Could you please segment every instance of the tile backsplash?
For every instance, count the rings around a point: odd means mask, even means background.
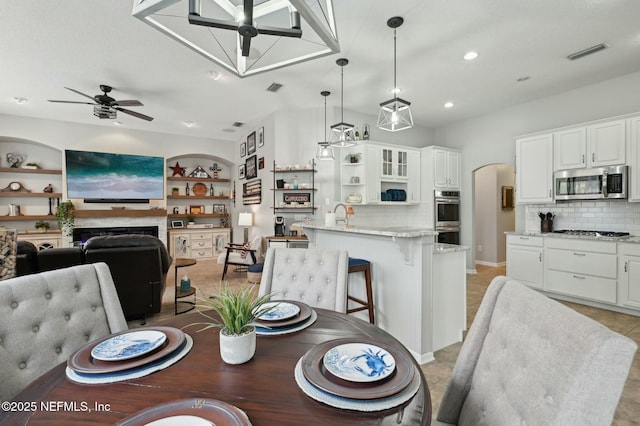
[[[557,230],[564,229],[600,230],[623,232],[628,232],[632,235],[640,237],[640,203],[630,203],[624,200],[607,201],[559,202],[553,204],[526,205],[525,213],[526,223],[525,232],[540,232],[540,223],[539,212],[555,214],[553,229]]]

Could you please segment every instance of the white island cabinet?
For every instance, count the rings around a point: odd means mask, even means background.
[[[433,361],[435,351],[462,340],[462,335],[466,327],[466,247],[460,246],[434,244],[434,235],[438,234],[434,230],[403,227],[334,226],[330,227],[314,223],[298,223],[308,237],[312,247],[331,249],[339,248],[348,251],[349,257],[365,259],[371,262],[376,325],[390,333],[405,345],[419,363]],[[364,289],[363,274],[349,274],[349,294],[362,297]],[[362,312],[357,315],[366,320],[366,313]]]

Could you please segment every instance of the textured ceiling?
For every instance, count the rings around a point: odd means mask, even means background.
[[[87,100],[63,88],[68,86],[90,95],[99,94],[99,84],[113,85],[115,99],[139,99],[145,106],[129,108],[156,118],[151,123],[120,113],[118,119],[127,128],[232,140],[244,137],[245,131],[229,132],[234,121],[255,124],[276,110],[291,108],[322,107],[321,89],[340,94],[340,70],[334,60],[344,56],[351,61],[345,69],[345,121],[349,120],[349,110],[376,116],[378,103],[389,98],[393,79],[393,31],[385,25],[389,16],[403,16],[406,22],[398,30],[398,84],[402,89],[401,97],[411,101],[415,124],[426,127],[437,127],[538,98],[640,70],[640,2],[636,0],[429,0],[334,0],[341,53],[240,80],[223,71],[221,79],[213,80],[208,74],[221,68],[131,16],[132,1],[78,0],[0,0],[0,113],[99,125],[113,126],[113,121],[94,118],[91,105],[50,104],[46,99]],[[566,60],[568,54],[602,42],[611,48],[577,61]],[[474,61],[463,61],[462,56],[471,49],[481,55]],[[265,91],[273,81],[285,85],[277,94]],[[339,106],[339,96],[330,96],[328,106]],[[16,104],[14,97],[29,99],[25,104]],[[454,102],[454,109],[442,108],[446,101]],[[515,81],[522,76],[532,77],[523,83]],[[190,129],[183,125],[185,121],[196,123]]]

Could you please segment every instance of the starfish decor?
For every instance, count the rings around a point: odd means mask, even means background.
[[[177,175],[178,176],[184,176],[185,174],[185,167],[181,167],[177,161],[175,166],[170,166],[171,170],[172,168],[173,173],[172,177]]]

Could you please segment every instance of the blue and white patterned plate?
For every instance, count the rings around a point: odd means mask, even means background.
[[[300,308],[296,305],[292,303],[284,302],[268,302],[261,305],[259,309],[271,307],[275,307],[258,318],[259,320],[268,321],[278,321],[294,317],[300,313]]]
[[[94,347],[91,352],[91,356],[96,359],[103,361],[121,361],[141,356],[150,352],[162,345],[166,339],[165,333],[159,331],[149,330],[143,330],[118,335],[108,339]]]
[[[396,364],[393,356],[384,349],[374,345],[359,343],[346,343],[334,347],[327,351],[322,359],[325,367],[331,374],[344,380],[355,382],[371,382],[380,380],[385,378],[394,372]]]

